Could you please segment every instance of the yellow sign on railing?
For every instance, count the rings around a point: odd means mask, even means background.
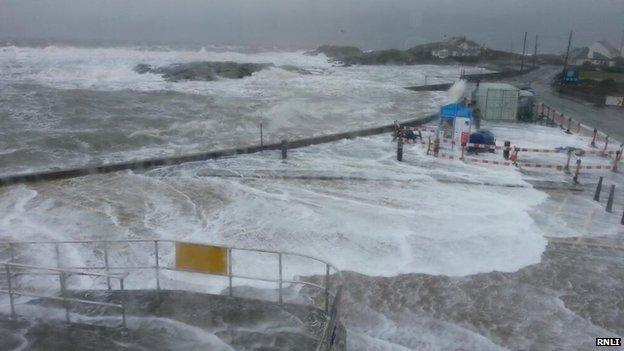
[[[175,242],[176,254],[176,268],[182,270],[186,270],[212,274],[225,275],[228,273],[228,252],[227,248],[215,246],[179,242]]]

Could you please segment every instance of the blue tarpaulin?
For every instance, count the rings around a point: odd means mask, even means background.
[[[467,107],[462,104],[450,104],[441,107],[440,112],[440,116],[443,118],[450,118],[463,117],[472,118],[473,114],[472,109]]]

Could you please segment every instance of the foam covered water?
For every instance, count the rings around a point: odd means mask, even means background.
[[[457,79],[460,67],[444,66],[371,66],[333,67],[324,55],[308,56],[301,52],[266,52],[244,53],[225,51],[146,50],[135,48],[101,48],[51,47],[39,48],[7,46],[0,48],[0,148],[1,173],[14,173],[120,161],[259,144],[261,122],[266,143],[279,141],[284,138],[299,138],[389,124],[393,121],[422,117],[432,113],[449,98],[445,92],[412,92],[402,87],[423,83],[426,75],[439,77],[434,80],[450,82]],[[273,63],[276,67],[264,70],[243,79],[223,79],[211,82],[194,81],[168,82],[157,74],[138,74],[132,70],[136,64],[145,63],[157,66],[198,60]],[[289,65],[308,70],[311,74],[301,74],[278,68],[282,65]]]

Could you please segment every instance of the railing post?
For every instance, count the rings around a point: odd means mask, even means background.
[[[230,297],[234,296],[233,295],[232,276],[232,252],[231,248],[229,248],[227,249],[228,261],[228,273],[229,287],[228,292]]]
[[[261,117],[260,122],[260,149],[262,153],[264,148],[263,139],[263,122]]]
[[[14,247],[12,243],[8,243],[10,255],[11,261],[9,262],[14,263],[15,261],[15,254]]]
[[[123,276],[120,280],[121,300],[122,323],[123,328],[126,328],[126,292],[124,284],[124,280]]]
[[[603,150],[603,156],[607,156],[607,149],[609,142],[609,137],[607,134],[606,138],[605,143]]]
[[[595,128],[594,127],[592,140],[590,146],[592,147],[596,147],[596,143],[595,145],[597,134],[597,129]]]
[[[11,318],[15,318],[16,315],[15,310],[14,299],[12,285],[12,277],[10,267],[10,265],[6,264],[5,265],[6,275],[8,292],[10,305],[11,313]]]
[[[60,275],[60,279],[59,279],[61,291],[61,295],[63,299],[63,303],[65,308],[65,316],[67,323],[71,323],[70,319],[69,310],[69,306],[68,304],[66,290],[67,290],[66,283],[66,273],[61,271]]]
[[[157,291],[160,291],[160,286],[159,273],[160,269],[159,262],[159,249],[158,240],[154,240],[155,260],[155,267],[156,285]]]
[[[55,243],[55,252],[56,256],[57,268],[61,268],[62,264],[61,266],[60,250],[59,243]]]
[[[330,268],[329,264],[326,263],[325,283],[325,309],[326,313],[329,313],[329,280]]]
[[[104,254],[105,270],[108,275],[109,273],[109,266],[108,247],[108,241],[104,241]],[[107,282],[107,290],[111,290],[111,284],[110,277],[108,277],[106,278]]]
[[[282,290],[283,286],[283,279],[282,260],[282,253],[280,252],[278,253],[279,271],[279,304],[281,305],[283,302],[283,294]]]

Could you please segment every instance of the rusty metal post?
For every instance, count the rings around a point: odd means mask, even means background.
[[[574,183],[578,184],[578,178],[580,174],[581,160],[582,159],[578,159],[576,162],[577,165],[574,177],[573,178]]]
[[[429,134],[428,138],[427,151],[426,155],[428,156],[430,154],[431,148],[431,137]]]
[[[570,163],[572,155],[572,150],[568,150],[568,155],[566,164],[564,168],[564,171],[567,173],[569,173],[570,169]]]
[[[613,172],[617,172],[618,170],[618,165],[620,161],[621,156],[621,152],[619,149],[617,152],[616,150],[616,155],[614,161],[614,163],[612,169]]]

